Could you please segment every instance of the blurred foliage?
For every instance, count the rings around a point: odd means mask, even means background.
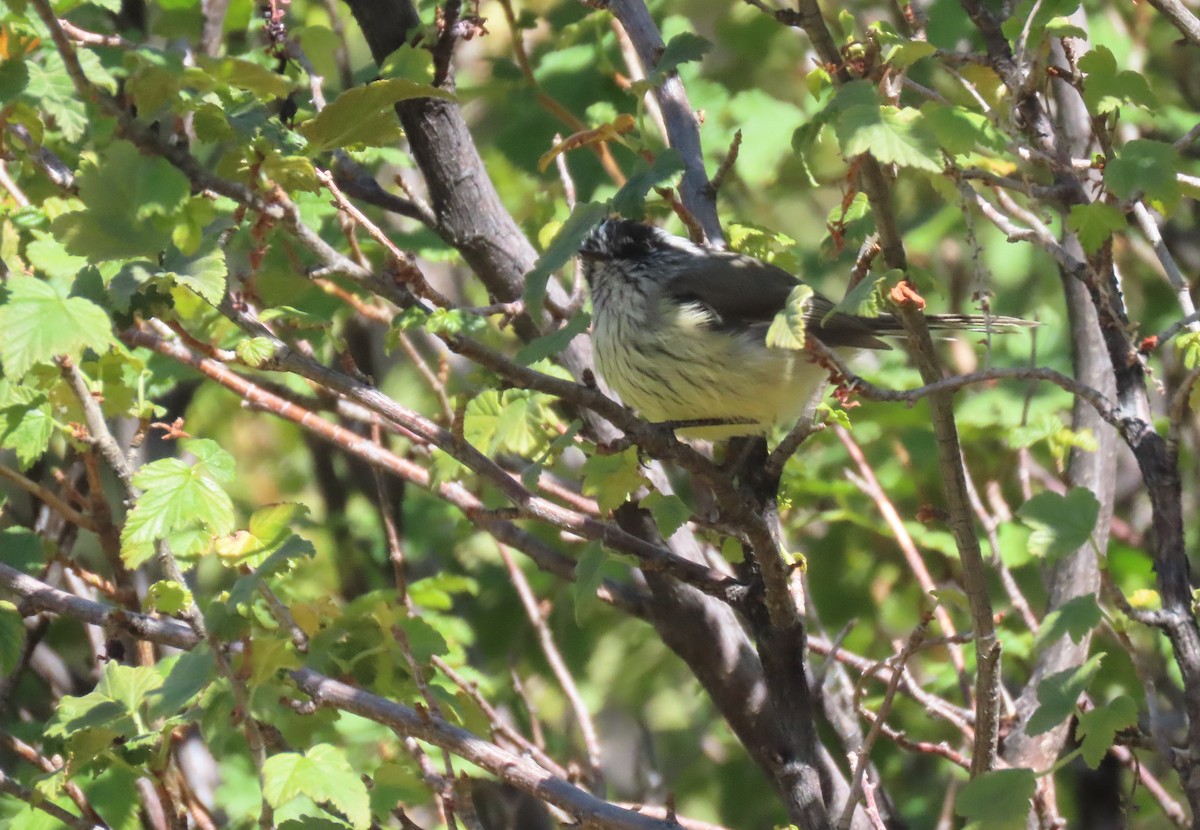
[[[384,727],[345,713],[298,714],[284,670],[304,664],[408,705],[428,705],[393,631],[401,629],[447,719],[488,735],[482,713],[430,660],[436,656],[466,677],[523,732],[542,723],[549,755],[564,762],[584,757],[571,711],[532,630],[493,540],[442,499],[413,485],[379,484],[368,467],[168,358],[117,339],[135,321],[157,317],[240,359],[246,376],[274,381],[314,405],[312,388],[294,375],[268,374],[273,341],[249,337],[213,308],[228,291],[249,299],[280,336],[333,366],[348,358],[391,397],[449,427],[456,411],[466,440],[530,481],[543,471],[611,509],[644,484],[637,453],[598,455],[548,396],[501,387],[493,375],[443,352],[435,335],[465,332],[514,357],[523,346],[509,329],[452,311],[406,317],[367,333],[353,304],[375,302],[347,279],[308,280],[314,258],[289,235],[133,145],[104,111],[77,96],[47,29],[27,0],[11,0],[0,13],[0,117],[8,187],[0,201],[0,260],[6,278],[0,314],[0,463],[55,489],[54,471],[82,487],[84,414],[54,361],[69,355],[110,418],[146,440],[129,510],[107,473],[101,493],[116,509],[120,564],[146,575],[137,583],[147,609],[177,614],[195,598],[216,638],[254,644],[235,659],[251,713],[274,730],[265,796],[282,826],[368,827],[400,801],[434,827],[430,794],[402,743]],[[955,371],[1032,363],[1070,372],[1068,329],[1057,268],[1045,250],[1006,238],[966,206],[944,164],[1036,177],[1016,156],[1004,88],[985,66],[942,62],[936,50],[978,51],[977,32],[954,0],[923,5],[928,43],[907,38],[888,3],[854,2],[827,9],[839,45],[907,71],[915,86],[884,102],[873,78],[835,87],[800,34],[745,3],[665,0],[650,4],[695,109],[709,170],[719,167],[739,129],[742,147],[718,199],[732,245],[790,269],[833,298],[845,296],[858,249],[875,227],[845,160],[866,150],[899,169],[893,196],[905,244],[932,311],[1012,314],[1043,323],[1031,333],[965,338],[944,348]],[[334,28],[327,3],[293,0],[285,19],[324,81],[330,105],[318,115],[298,62],[277,60],[262,46],[264,19],[248,0],[230,3],[222,58],[187,60],[179,44],[199,38],[200,4],[181,0],[146,5],[144,32],[123,15],[127,3],[64,1],[54,11],[86,30],[124,34],[131,44],[79,49],[88,79],[136,109],[138,122],[186,141],[206,169],[265,198],[278,186],[331,247],[351,253],[346,229],[316,177],[336,148],[381,176],[416,181],[390,104],[432,90],[426,53],[397,54],[380,73],[347,12]],[[254,827],[261,797],[236,698],[207,647],[137,666],[132,653],[98,664],[80,624],[61,618],[36,634],[67,673],[57,700],[21,653],[27,634],[14,607],[0,606],[3,731],[67,760],[52,774],[0,749],[4,771],[69,810],[68,777],[111,828],[141,827],[137,778],[163,769],[173,740],[204,744],[219,778],[210,800],[222,827]],[[634,129],[604,146],[643,192],[673,175],[656,123],[625,63],[611,17],[575,2],[535,0],[518,8],[515,33],[498,3],[481,5],[490,33],[459,46],[457,96],[504,203],[545,257],[537,277],[548,281],[572,254],[570,212],[557,166],[538,162],[571,129],[544,105],[547,96],[592,130],[631,116]],[[672,794],[681,815],[747,829],[784,824],[785,811],[693,677],[645,625],[523,562],[568,667],[602,729],[610,798],[648,804]],[[1195,198],[1196,149],[1170,145],[1194,124],[1200,93],[1192,52],[1148,5],[1085,2],[1089,51],[1077,57],[1090,114],[1120,128],[1101,182],[1117,200],[1141,192],[1167,220],[1164,233],[1186,272],[1200,265]],[[785,536],[806,562],[814,630],[847,631],[842,647],[871,661],[889,658],[930,606],[843,445],[829,429],[806,442],[783,477]],[[977,386],[958,397],[957,418],[971,476],[998,522],[998,555],[1040,619],[1046,608],[1042,564],[1089,537],[1097,513],[1090,492],[1051,493],[1069,452],[1093,450],[1095,437],[1070,431],[1071,396],[1045,384]],[[1065,791],[1146,708],[1144,677],[1179,683],[1165,642],[1105,606],[1075,607],[1029,631],[995,578],[1006,685],[1021,685],[1045,640],[1096,629],[1091,662],[1047,691],[1045,722],[1071,717],[1082,689],[1096,705],[1078,720],[1082,755],[1058,772]],[[837,412],[920,550],[958,631],[971,629],[951,535],[922,509],[943,499],[927,405],[865,404]],[[1159,333],[1180,313],[1156,260],[1113,204],[1098,202],[1065,219],[1091,252],[1111,243],[1138,333]],[[112,581],[119,563],[95,531],[54,535],[27,494],[6,487],[0,562],[59,580],[65,566]],[[873,756],[897,812],[911,828],[934,828],[953,772],[946,763],[881,739]],[[1113,582],[1138,603],[1153,605],[1154,574],[1140,541],[1150,530],[1137,476],[1123,464],[1115,512],[1128,532],[1112,540],[1103,559]],[[487,294],[452,248],[416,223],[364,208],[463,307],[487,305]],[[962,789],[957,814],[986,827],[1023,825],[1031,772],[1005,769]],[[536,537],[580,562],[580,582],[629,581],[632,561],[529,522]],[[506,506],[499,493],[448,456],[399,434],[390,446],[443,481],[463,481],[489,508]],[[581,207],[622,197],[591,142],[564,152]],[[966,707],[945,647],[922,652],[910,666],[925,690]],[[960,745],[961,732],[905,698],[888,720],[915,739]],[[917,387],[920,377],[899,350],[861,356],[858,371],[884,387]],[[1036,55],[1063,34],[1069,3],[1043,3],[1025,44]],[[1155,376],[1171,389],[1196,362],[1194,338],[1155,358]],[[668,532],[699,506],[682,477],[681,495],[646,500]],[[383,515],[397,524],[414,617],[398,602]],[[13,798],[0,797],[0,819],[15,830],[54,826],[51,819]],[[311,641],[301,656],[258,590],[264,580]],[[1128,773],[1123,786],[1140,828],[1170,824]],[[193,576],[187,589],[156,570],[154,543],[164,537]],[[561,337],[517,357],[549,372],[554,353],[588,324],[581,315]],[[61,191],[39,170],[38,147],[75,170],[77,191]],[[1196,515],[1195,428],[1189,423],[1182,443],[1188,515]],[[675,233],[687,229],[653,189],[644,213]],[[353,240],[368,264],[382,272],[388,252],[360,231]],[[190,439],[170,441],[149,424],[180,418]],[[1037,204],[1029,208],[1056,233],[1064,219]],[[443,373],[449,416],[426,374]],[[1148,762],[1178,797],[1168,763]],[[865,706],[877,708],[882,686],[866,684]],[[1059,805],[1070,823],[1079,807],[1066,796]],[[520,37],[531,77],[513,52]],[[347,65],[336,58],[344,25]]]

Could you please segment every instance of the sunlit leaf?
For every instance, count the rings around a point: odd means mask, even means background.
[[[19,381],[34,365],[52,362],[58,356],[66,356],[77,361],[85,348],[103,352],[115,343],[107,314],[92,302],[78,297],[68,297],[52,284],[32,277],[12,277],[5,284],[9,295],[0,307],[0,355],[5,377]]]

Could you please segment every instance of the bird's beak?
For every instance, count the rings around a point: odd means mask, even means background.
[[[597,261],[608,258],[594,236],[589,236],[581,245],[577,253],[580,258],[589,261]]]

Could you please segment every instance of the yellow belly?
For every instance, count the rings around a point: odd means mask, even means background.
[[[769,348],[749,334],[734,336],[705,325],[705,319],[689,320],[685,311],[665,325],[636,327],[619,324],[597,326],[594,336],[597,369],[618,395],[650,422],[728,421],[724,424],[680,429],[682,436],[714,440],[765,433],[778,423],[793,424],[824,380],[825,372],[809,361],[803,352]]]

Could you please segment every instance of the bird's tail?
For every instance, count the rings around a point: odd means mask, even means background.
[[[967,331],[985,333],[1006,333],[1040,325],[1036,322],[1008,316],[990,315],[937,314],[925,316],[930,330],[941,330]],[[873,329],[878,333],[898,332],[903,330],[903,326],[898,318],[890,314],[885,314],[869,319]]]

